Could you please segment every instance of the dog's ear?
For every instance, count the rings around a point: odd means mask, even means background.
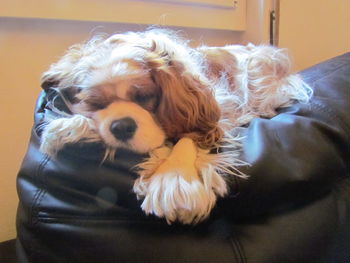
[[[154,81],[161,91],[161,95],[160,102],[157,108],[157,118],[165,131],[168,137],[176,140],[182,137],[191,137],[200,147],[207,148],[215,147],[218,140],[222,137],[223,133],[218,124],[220,117],[220,110],[209,84],[206,78],[202,75],[189,71],[184,64],[186,62],[173,59],[171,55],[163,52],[161,57],[156,57],[148,62],[152,75]]]
[[[79,94],[82,89],[81,88],[77,86],[63,87],[63,88],[59,86],[59,81],[55,81],[45,80],[41,85],[42,89],[46,90],[44,91],[50,91],[48,90],[53,89],[59,92],[65,101],[70,103],[71,104],[75,104],[81,101],[80,100],[76,95]]]
[[[82,100],[78,98],[77,94],[79,94],[80,93],[82,89],[79,87],[73,86],[71,87],[65,88],[60,90],[61,95],[65,98],[64,99],[68,101],[69,103],[74,104],[78,103]]]
[[[45,90],[45,91],[51,88],[57,87],[59,83],[58,81],[50,80],[46,79],[48,80],[42,80],[41,87],[41,88]]]

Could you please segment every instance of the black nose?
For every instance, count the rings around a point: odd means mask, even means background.
[[[118,140],[125,141],[133,137],[134,134],[137,127],[137,125],[135,121],[131,118],[127,117],[129,118],[124,118],[119,120],[113,121],[110,127],[110,130],[111,132]]]

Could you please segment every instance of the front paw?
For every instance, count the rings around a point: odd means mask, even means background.
[[[164,217],[169,224],[176,221],[186,224],[196,223],[206,218],[215,204],[216,196],[213,190],[205,187],[205,186],[199,177],[194,167],[190,167],[190,169],[172,169],[166,172],[157,173],[150,177],[147,183],[147,190],[141,207],[146,214],[153,214],[159,217]]]
[[[42,134],[41,139],[40,151],[53,157],[67,144],[71,144],[76,143],[80,141],[91,142],[99,141],[100,139],[95,129],[94,123],[91,119],[81,115],[74,115],[69,118],[59,118],[52,121],[46,125],[44,129]]]
[[[168,223],[179,221],[185,224],[196,223],[206,218],[215,204],[217,191],[217,176],[213,177],[210,169],[203,169],[203,167],[198,168],[197,155],[198,151],[192,140],[188,138],[183,138],[170,150],[165,148],[157,153],[151,154],[151,158],[141,165],[142,169],[140,173],[140,178],[135,182],[134,189],[139,198],[144,198],[141,208],[148,214],[153,214],[159,217],[164,217]]]

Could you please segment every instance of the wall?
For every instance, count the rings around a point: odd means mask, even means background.
[[[231,30],[245,30],[246,0],[170,0],[121,0],[117,1],[113,0],[33,0],[1,0],[0,16],[6,17],[41,18],[82,21],[97,21],[142,24],[160,24],[168,26],[190,26],[194,28],[205,28]]]
[[[295,69],[300,70],[308,67],[314,64],[343,53],[350,51],[350,33],[349,35],[350,21],[349,15],[350,7],[350,0],[281,0],[280,5],[280,29],[279,45],[282,47],[288,47],[292,56],[294,59]]]

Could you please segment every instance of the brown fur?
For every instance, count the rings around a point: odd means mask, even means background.
[[[217,124],[220,118],[221,114],[219,107],[208,84],[195,77],[184,70],[184,66],[179,62],[172,62],[172,64],[167,70],[159,69],[155,67],[152,72],[155,83],[161,88],[162,92],[161,99],[156,114],[159,121],[168,137],[177,140],[183,137],[191,137],[200,147],[207,148],[212,148],[222,137],[223,133]]]
[[[229,83],[232,91],[235,89],[235,76],[237,73],[237,60],[231,53],[226,50],[222,48],[202,48],[198,50],[205,56],[207,66],[206,73],[209,79],[218,80],[220,77],[225,76]]]

